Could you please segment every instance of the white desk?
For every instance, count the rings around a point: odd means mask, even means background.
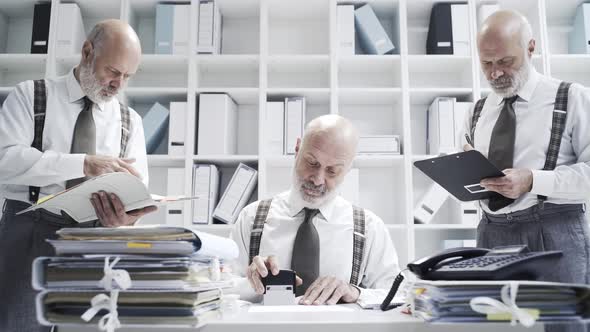
[[[518,331],[535,332],[543,331],[543,326],[539,324],[529,329],[520,326],[512,327],[507,323],[463,324],[427,324],[418,319],[402,313],[397,309],[386,312],[367,310],[360,310],[357,305],[343,305],[355,309],[351,312],[292,312],[270,313],[251,313],[245,309],[233,317],[225,317],[221,320],[212,322],[201,328],[198,332],[243,332],[247,331],[264,332],[368,332],[390,332],[394,331],[407,332],[429,331],[460,332],[474,331],[481,332],[491,331],[514,332]],[[162,329],[154,327],[155,331],[169,332],[194,331],[196,329]],[[97,331],[96,329],[60,328],[59,332],[90,331]],[[145,327],[141,329],[124,328],[116,331],[125,332],[133,332],[146,331]]]

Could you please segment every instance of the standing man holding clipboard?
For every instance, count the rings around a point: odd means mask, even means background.
[[[530,24],[521,14],[511,11],[497,11],[483,23],[477,37],[477,43],[481,68],[492,89],[487,97],[479,100],[466,117],[464,127],[466,133],[465,150],[476,149],[486,156],[505,176],[481,180],[481,186],[498,194],[481,202],[483,217],[477,229],[477,246],[487,248],[504,245],[525,244],[533,251],[563,250],[563,258],[547,276],[547,280],[565,282],[590,283],[590,245],[588,225],[585,216],[585,202],[590,196],[590,94],[580,85],[563,82],[537,73],[531,61],[535,46]]]

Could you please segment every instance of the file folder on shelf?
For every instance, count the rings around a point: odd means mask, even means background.
[[[437,97],[430,106],[428,110],[427,123],[427,153],[431,154],[450,153],[456,151],[455,142],[455,130],[454,107],[456,100],[455,98],[445,97]]]
[[[434,216],[438,211],[449,196],[449,193],[442,187],[434,182],[423,197],[418,204],[414,207],[414,219],[416,223],[420,223],[427,224],[431,222]]]
[[[174,4],[174,10],[173,21],[172,54],[179,55],[188,55],[189,53],[190,10],[190,5]]]
[[[174,10],[175,5],[171,4],[157,4],[156,8],[155,31],[155,54],[172,54],[173,47],[172,42],[173,44]]]
[[[202,94],[199,96],[198,125],[198,145],[197,154],[207,154],[220,155],[218,154],[231,155],[236,154],[237,146],[237,105],[229,95],[225,94]]]
[[[451,17],[452,33],[453,55],[469,56],[471,54],[470,49],[470,43],[469,30],[467,27],[469,26],[468,13],[468,4],[451,4]]]
[[[573,28],[569,34],[569,39],[568,48],[570,54],[585,54],[590,53],[590,3],[583,3],[578,6],[574,20]]]
[[[357,152],[359,154],[401,154],[400,143],[400,139],[398,135],[361,135],[359,138]]]
[[[340,56],[355,55],[355,32],[354,5],[338,5],[337,8],[338,36],[338,46]]]
[[[164,106],[156,102],[143,118],[142,122],[143,122],[147,154],[153,153],[160,144],[166,133],[166,129],[168,128],[169,112]]]
[[[234,224],[240,212],[247,203],[255,188],[257,183],[257,171],[254,169],[244,164],[240,163],[235,171],[216,208],[212,216],[228,224]]]
[[[168,168],[167,185],[167,196],[177,196],[184,195],[184,168]],[[166,225],[175,226],[184,226],[184,201],[179,201],[177,202],[171,202],[166,205]]]
[[[76,3],[61,3],[59,6],[59,18],[57,26],[57,36],[55,50],[57,56],[66,56],[74,54],[80,54],[83,44],[86,39],[86,35],[81,14],[80,9]]]
[[[193,201],[193,224],[213,224],[213,212],[217,202],[219,186],[219,169],[214,165],[197,164],[193,166],[193,196],[199,196],[201,199]]]
[[[283,154],[284,140],[284,123],[285,103],[281,101],[270,101],[266,104],[264,128],[266,145],[265,143],[265,153],[269,155],[279,155]]]
[[[51,6],[51,2],[41,2],[34,5],[33,22],[31,44],[31,54],[47,54],[50,22]]]
[[[435,3],[432,8],[430,17],[429,28],[427,36],[426,54],[443,54],[470,55],[470,49],[469,30],[465,28],[468,24],[468,8],[467,4],[460,3],[456,4],[450,3]]]
[[[376,54],[381,55],[394,53],[395,47],[369,4],[365,4],[364,6],[360,7],[355,10],[355,28],[359,38],[360,45],[367,54]]]
[[[169,130],[168,149],[168,154],[172,156],[184,156],[185,152],[185,134],[186,124],[187,102],[171,102],[170,105]]]
[[[213,0],[201,0],[199,3],[199,15],[197,41],[197,53],[214,54],[221,54],[222,31],[221,33],[222,25],[222,17],[219,8]]]
[[[305,119],[305,97],[287,97],[285,100],[285,114],[284,118],[285,122],[284,127],[284,149],[283,147],[284,154],[295,154],[295,149],[297,138],[302,138],[304,133]]]

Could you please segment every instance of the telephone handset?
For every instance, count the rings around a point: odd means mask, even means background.
[[[437,254],[425,257],[408,264],[408,269],[421,279],[428,280],[534,280],[555,267],[557,262],[563,254],[559,251],[530,252],[525,244],[512,246],[496,247],[492,250],[480,248],[454,248],[445,250]],[[404,278],[401,272],[395,279],[390,291],[381,305],[381,310],[389,310],[391,301],[395,295]]]
[[[445,250],[435,255],[426,257],[408,264],[408,269],[422,279],[431,280],[534,280],[551,269],[562,255],[562,251],[529,252],[527,245],[496,247],[492,250],[480,248],[454,248]]]

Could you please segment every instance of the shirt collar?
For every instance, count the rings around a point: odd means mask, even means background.
[[[529,73],[529,77],[527,81],[521,88],[517,93],[519,98],[527,102],[529,102],[540,80],[539,75],[535,68],[531,65],[530,71]],[[503,102],[503,98],[492,92],[492,96],[495,98],[494,103],[499,106]]]
[[[288,203],[289,215],[290,217],[294,217],[298,214],[305,208],[304,203],[302,200],[296,197],[294,191],[295,189],[291,188],[288,194],[287,203]],[[334,209],[337,200],[340,196],[335,196],[335,197],[324,203],[318,208],[320,212],[326,221],[329,222],[331,221],[334,213]]]
[[[68,97],[69,97],[68,101],[71,103],[77,102],[85,96],[84,92],[83,92],[79,83],[76,79],[74,73],[75,67],[69,73],[66,78],[66,84],[68,92]],[[104,111],[105,102],[95,103],[95,104],[100,111]]]

